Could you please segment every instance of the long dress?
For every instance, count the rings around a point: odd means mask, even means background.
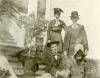
[[[48,27],[47,38],[47,40],[55,41],[59,41],[58,50],[60,52],[64,51],[63,50],[63,42],[61,33],[62,29],[63,28],[66,32],[67,28],[67,27],[65,23],[61,20],[59,20],[60,24],[57,26],[55,26],[56,20],[54,19],[55,20],[51,20]]]
[[[72,25],[68,27],[68,33],[65,37],[64,44],[65,44],[64,48],[65,46],[64,50],[67,50],[68,54],[69,57],[73,56],[74,52],[74,48],[76,44],[82,44],[84,48],[84,50],[88,50],[88,42],[86,33],[83,25],[77,24],[77,27],[73,27]]]

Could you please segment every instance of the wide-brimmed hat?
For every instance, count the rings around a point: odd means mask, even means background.
[[[64,11],[60,8],[54,8],[54,13],[60,13]]]
[[[71,19],[74,19],[79,18],[80,14],[79,16],[77,11],[72,11],[71,16],[70,15]]]
[[[59,42],[60,41],[50,41],[52,42],[47,42],[47,47],[49,47],[53,44],[57,44],[58,46]]]

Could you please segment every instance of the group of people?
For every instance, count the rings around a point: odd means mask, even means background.
[[[86,74],[86,69],[85,62],[86,64],[85,56],[87,55],[88,49],[88,43],[87,36],[85,30],[84,25],[82,25],[78,23],[79,17],[79,15],[77,11],[72,11],[70,18],[71,19],[73,24],[69,26],[66,26],[66,25],[63,20],[60,20],[60,16],[63,11],[62,9],[58,8],[54,8],[54,15],[55,19],[51,20],[48,26],[47,37],[46,49],[47,48],[48,48],[47,52],[45,61],[47,65],[47,69],[46,71],[50,73],[53,78],[85,78]],[[61,33],[61,32],[63,28],[65,32],[65,36],[64,41],[63,41]]]
[[[86,61],[85,57],[87,56],[88,48],[88,43],[87,36],[85,30],[84,25],[82,25],[78,23],[79,17],[79,15],[77,11],[72,11],[70,18],[71,19],[73,24],[70,26],[66,26],[66,25],[63,20],[60,19],[60,16],[62,12],[63,14],[63,10],[59,8],[54,8],[54,15],[55,19],[54,19],[49,22],[47,34],[47,41],[46,46],[44,50],[46,51],[44,55],[45,55],[44,60],[45,65],[46,63],[46,72],[50,74],[52,78],[85,78],[86,74]],[[34,76],[36,71],[34,70],[38,68],[36,67],[37,63],[37,60],[32,57],[31,58],[32,54],[29,55],[28,52],[29,54],[31,50],[30,49],[26,49],[24,52],[25,52],[27,53],[23,53],[23,51],[21,51],[18,55],[20,57],[19,55],[24,54],[24,57],[23,58],[21,57],[22,62],[23,60],[24,72],[24,78],[29,78],[30,76],[30,74]],[[63,28],[65,32],[65,34],[64,41],[63,41],[61,32],[62,30]],[[27,59],[25,56],[28,56]],[[34,51],[33,52],[34,54]]]

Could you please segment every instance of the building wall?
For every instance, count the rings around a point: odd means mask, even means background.
[[[46,5],[46,0],[38,0],[37,11],[37,19],[41,19],[40,18],[44,19],[45,17]]]

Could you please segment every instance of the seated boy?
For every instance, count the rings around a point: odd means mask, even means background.
[[[47,72],[50,73],[53,78],[61,78],[63,77],[59,77],[58,72],[60,72],[61,71],[63,67],[61,67],[62,59],[62,55],[59,51],[58,53],[58,46],[59,42],[58,41],[55,41],[47,43],[47,46],[52,50],[49,52],[47,52],[46,57],[45,61],[46,59],[47,68]]]

